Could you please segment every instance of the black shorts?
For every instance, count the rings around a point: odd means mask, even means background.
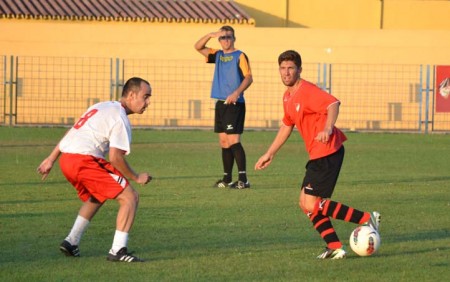
[[[242,134],[244,130],[245,116],[246,110],[245,103],[228,104],[224,104],[224,101],[220,100],[216,102],[215,109],[215,119],[214,132],[216,133],[237,134]]]
[[[305,189],[305,194],[316,196],[323,198],[330,198],[334,190],[340,171],[343,162],[345,150],[343,145],[339,150],[332,154],[328,156],[321,158],[313,160],[308,161],[306,165],[306,172],[303,181],[302,185],[302,189]]]

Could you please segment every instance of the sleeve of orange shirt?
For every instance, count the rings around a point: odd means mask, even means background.
[[[315,85],[311,83],[305,83],[305,87],[302,93],[303,93],[304,100],[302,102],[303,110],[307,113],[327,114],[329,106],[339,101],[336,97],[321,89]]]

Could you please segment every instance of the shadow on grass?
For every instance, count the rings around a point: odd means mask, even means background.
[[[387,242],[394,243],[405,242],[418,241],[437,240],[446,239],[450,239],[450,231],[445,229],[440,229],[436,230],[430,230],[419,232],[412,233],[408,234],[401,234],[397,235],[393,234],[385,235],[382,234],[382,239]]]
[[[450,180],[450,176],[445,176],[423,177],[415,178],[411,177],[400,179],[401,178],[390,179],[358,180],[348,180],[338,181],[338,183],[342,184],[353,185],[374,184],[385,184],[406,183],[428,182],[437,181],[448,181]]]
[[[402,179],[398,178],[392,179],[385,179],[363,180],[338,180],[339,184],[355,185],[374,184],[384,184],[407,183],[425,182],[442,181],[450,181],[450,176],[435,176],[433,177],[424,177],[414,178],[410,177]],[[195,174],[191,175],[165,176],[156,176],[152,179],[157,180],[172,180],[195,179],[215,179],[218,175],[202,175]],[[40,181],[25,181],[21,182],[19,181],[3,183],[0,183],[0,186],[17,185],[44,185],[48,186],[53,185],[68,184],[68,182],[63,180],[59,181],[48,181],[44,182]],[[279,174],[275,172],[266,172],[261,175],[252,175],[248,178],[264,178],[279,177]],[[292,178],[295,179],[300,179],[296,182],[300,182],[302,176],[293,175]]]
[[[398,250],[398,252],[384,252],[382,251],[374,254],[374,255],[366,257],[362,257],[365,259],[372,259],[383,258],[398,257],[396,256],[403,257],[412,256],[422,254],[427,254],[439,252],[448,252],[450,249],[450,247],[441,247],[439,248],[424,248],[422,249],[418,248],[414,250],[410,250],[406,251],[402,250]],[[346,260],[351,259],[361,259],[361,257],[353,253],[352,254],[352,255],[347,256]],[[445,263],[436,264],[433,266],[449,266],[449,262]],[[351,250],[348,251],[351,252]]]
[[[389,257],[402,256],[402,257],[415,255],[420,254],[434,253],[439,252],[448,252],[450,249],[450,247],[429,248],[425,248],[421,249],[420,247],[418,248],[413,250],[403,251],[405,250],[400,250],[397,252],[384,252],[378,253],[374,255],[374,258],[379,257]],[[444,264],[449,266],[449,263]]]
[[[48,186],[65,184],[71,184],[66,181],[62,180],[58,181],[42,181],[38,180],[40,181],[26,181],[22,182],[18,181],[12,182],[0,183],[0,186],[10,186],[15,185],[34,186],[43,186],[41,185]]]

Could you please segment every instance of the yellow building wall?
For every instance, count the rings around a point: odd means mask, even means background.
[[[265,1],[257,0],[235,0],[251,17],[255,19],[257,27],[283,27],[288,26],[289,23],[287,22],[288,16],[287,11],[288,1],[284,0],[263,0]]]
[[[385,1],[384,18],[384,28],[389,29],[437,29],[450,31],[450,1],[414,0],[416,1],[404,0],[391,0]]]
[[[255,19],[257,27],[296,27],[338,29],[439,29],[450,30],[450,1],[440,0],[313,0],[266,0],[262,1],[256,0],[235,0]]]
[[[377,29],[380,25],[380,17],[381,5],[379,0],[322,0],[308,1],[294,0],[289,2],[289,17],[292,27],[297,25],[310,28],[354,29]]]
[[[33,20],[10,20],[0,19],[0,55],[88,57],[166,59],[201,60],[200,56],[193,48],[194,43],[206,33],[217,30],[221,25],[184,25],[154,24],[139,22],[88,22]],[[296,49],[301,53],[305,62],[386,64],[450,64],[450,38],[448,30],[369,30],[282,28],[255,28],[251,26],[239,25],[235,27],[236,33],[236,47],[240,48],[248,54],[251,60],[257,61],[274,62],[279,54],[288,49]],[[208,45],[219,48],[219,44],[213,40]]]

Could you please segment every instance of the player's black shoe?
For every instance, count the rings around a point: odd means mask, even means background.
[[[122,247],[116,254],[114,254],[110,251],[107,257],[108,262],[109,261],[120,262],[141,262],[145,261],[131,254],[133,253],[128,253],[127,249],[126,247]]]
[[[250,183],[247,181],[248,182],[238,181],[233,183],[230,186],[230,188],[235,189],[243,189],[250,188]]]
[[[71,245],[68,241],[64,240],[60,245],[60,250],[67,256],[79,257],[80,256],[80,252],[78,246],[74,245]]]
[[[213,186],[215,188],[229,188],[235,183],[230,182],[232,183],[226,183],[226,182],[222,180],[218,180]]]

